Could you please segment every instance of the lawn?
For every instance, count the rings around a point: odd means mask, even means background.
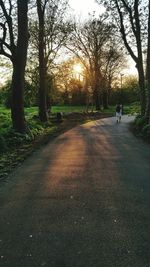
[[[63,113],[78,112],[85,112],[86,110],[86,106],[53,106],[52,109],[52,113],[63,112]]]
[[[6,107],[0,106],[0,134],[4,135],[9,131],[12,126],[11,120],[11,116],[10,109],[8,109],[4,108]],[[28,123],[31,128],[36,127],[34,128],[41,126],[40,122],[37,122],[37,120],[33,120],[33,117],[37,115],[38,115],[38,107],[32,107],[28,108],[25,108],[25,116]],[[67,114],[65,113],[79,112],[83,112],[86,110],[86,106],[53,106],[52,109],[52,113],[63,112],[61,113]]]
[[[0,106],[0,134],[5,135],[11,128],[12,127],[10,110],[2,106]],[[34,115],[36,117],[38,114],[38,107],[31,107],[29,108],[25,108],[25,113],[26,119],[29,124],[29,128],[30,126],[33,131],[33,128],[40,128],[44,126],[37,120],[33,119]],[[78,112],[85,112],[86,110],[86,106],[53,106],[52,109],[52,113],[54,114],[58,112],[61,112],[65,114],[69,113]],[[133,105],[125,105],[124,108],[124,113],[127,114],[134,114],[139,113],[139,104],[137,103],[133,103]],[[104,113],[107,114],[111,114],[115,115],[115,106],[111,106],[109,109],[101,111]]]
[[[53,113],[61,112],[64,113],[79,112],[85,112],[86,110],[86,106],[73,106],[65,105],[59,106],[59,105],[57,106],[52,106],[51,111]],[[27,108],[25,109],[25,113],[28,117],[29,114],[34,115],[36,115],[38,112],[38,108],[36,107],[29,107],[31,108]]]

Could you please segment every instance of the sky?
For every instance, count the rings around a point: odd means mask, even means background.
[[[73,9],[75,14],[77,15],[75,16],[80,16],[82,19],[87,17],[88,15],[88,13],[92,13],[94,10],[96,15],[97,16],[103,12],[104,11],[104,7],[103,7],[96,3],[96,0],[69,0],[69,4],[72,9]]]
[[[97,17],[105,11],[104,7],[100,5],[95,1],[97,0],[69,0],[69,4],[70,6],[73,10],[73,12],[77,18],[80,18],[82,20],[86,19],[88,16],[88,14],[93,12],[94,10]],[[135,64],[129,55],[128,61],[128,65],[127,68],[123,70],[124,74],[127,75],[131,74],[136,75],[137,73],[137,71],[135,67]]]
[[[91,13],[95,12],[96,17],[97,17],[102,13],[104,12],[104,7],[103,7],[96,2],[96,0],[69,0],[69,4],[71,8],[74,15],[81,20],[83,20],[87,18],[89,13]],[[129,68],[125,70],[124,71],[125,74],[135,74],[137,73],[135,68],[135,64],[129,59]],[[9,71],[3,67],[2,69],[0,66],[0,70],[1,76],[0,83],[4,81],[4,78],[1,77],[5,77],[5,79],[8,79],[8,76],[10,76],[10,69]],[[4,74],[5,72],[5,76]]]

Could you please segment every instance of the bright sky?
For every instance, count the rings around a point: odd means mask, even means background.
[[[97,16],[103,12],[104,11],[104,7],[103,7],[96,3],[96,0],[69,0],[69,4],[70,6],[74,11],[74,12],[76,15],[81,17],[82,18],[86,18],[88,15],[88,13],[92,13],[94,10],[96,15]]]
[[[69,0],[69,4],[77,18],[80,17],[80,19],[84,19],[83,20],[87,18],[89,13],[93,13],[91,12],[95,11],[95,14],[98,18],[98,16],[105,11],[104,7],[99,5],[96,1],[97,0]],[[135,63],[132,61],[130,57],[129,56],[129,60],[127,69],[124,69],[124,75],[128,75],[131,74],[136,75],[137,73],[137,71],[135,67]]]
[[[128,56],[128,62],[127,67],[128,68],[124,69],[123,73],[124,71],[124,75],[133,75],[137,76],[137,70],[135,66],[135,63],[129,55]]]

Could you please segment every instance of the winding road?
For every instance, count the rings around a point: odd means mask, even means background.
[[[63,134],[39,150],[34,152],[11,176],[8,181],[0,186],[0,267],[7,267],[114,267],[150,267],[150,145],[134,137],[129,130],[129,123],[134,117],[123,116],[121,124],[116,124],[115,118],[108,118],[88,123],[77,127]]]

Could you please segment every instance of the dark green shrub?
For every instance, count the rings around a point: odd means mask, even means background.
[[[142,132],[143,136],[150,139],[150,124],[148,124],[144,126],[142,130]]]
[[[29,107],[37,105],[38,93],[38,89],[34,86],[28,82],[26,81],[25,80],[25,84],[24,97],[24,105],[25,107]]]
[[[30,84],[29,82],[25,81],[24,99],[24,106],[26,107],[35,106],[37,103],[37,98],[38,92],[37,88]],[[11,81],[8,81],[0,90],[0,104],[4,105],[6,108],[10,108],[11,106]]]
[[[140,132],[140,130],[141,132],[143,128],[147,123],[147,122],[146,118],[139,115],[140,116],[137,116],[134,122],[135,129]]]
[[[6,141],[2,135],[0,135],[0,153],[5,152],[8,148],[6,142]]]
[[[11,81],[9,80],[0,90],[0,104],[4,105],[6,108],[10,108],[11,104]]]

